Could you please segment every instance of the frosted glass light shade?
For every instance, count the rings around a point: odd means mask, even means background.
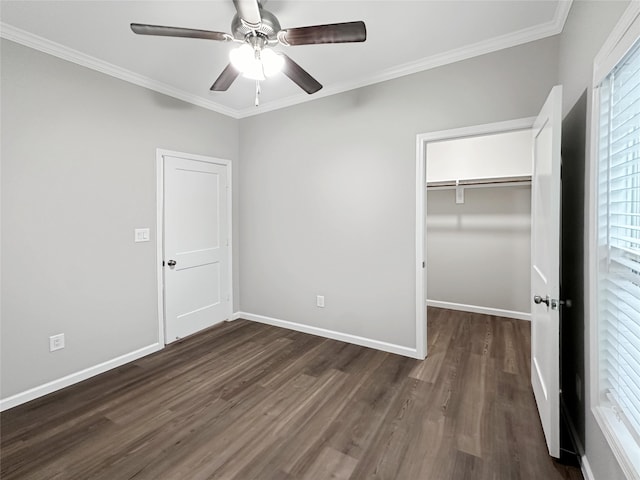
[[[284,58],[276,53],[270,49],[262,49],[261,56],[264,73],[265,76],[270,77],[280,72],[284,65]]]
[[[249,44],[244,44],[239,47],[230,51],[229,57],[232,65],[247,78],[251,78],[257,80],[264,80],[264,75],[262,71],[262,65],[260,59],[256,58],[256,54],[253,48]]]

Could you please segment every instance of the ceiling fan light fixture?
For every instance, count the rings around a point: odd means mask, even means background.
[[[263,81],[266,77],[270,77],[276,74],[282,70],[284,63],[284,59],[272,50],[268,48],[255,48],[246,43],[230,51],[229,57],[232,65],[246,78]]]

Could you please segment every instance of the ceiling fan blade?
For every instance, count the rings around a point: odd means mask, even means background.
[[[233,2],[239,17],[247,26],[254,28],[258,28],[262,22],[262,21],[258,0],[233,0]]]
[[[176,37],[195,38],[223,41],[227,41],[232,39],[231,35],[226,33],[204,30],[185,28],[131,23],[131,28],[134,33],[144,35],[150,35]]]
[[[226,91],[239,75],[239,71],[235,68],[234,68],[232,64],[228,64],[226,68],[222,72],[216,80],[210,89],[212,91]]]
[[[292,28],[281,30],[278,34],[278,40],[283,44],[292,46],[301,45],[317,44],[336,43],[363,42],[366,40],[366,27],[363,21],[350,22]]]
[[[289,57],[285,54],[281,54],[285,61],[283,68],[283,73],[307,93],[312,94],[318,91],[322,88],[321,84],[307,72]]]

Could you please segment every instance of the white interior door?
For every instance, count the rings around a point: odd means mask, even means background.
[[[166,343],[172,342],[229,318],[231,312],[229,271],[230,265],[228,195],[228,166],[223,163],[215,163],[215,158],[208,161],[199,158],[164,155],[164,265],[165,331]]]
[[[533,135],[532,222],[531,281],[532,297],[531,352],[531,380],[550,456],[560,456],[559,371],[560,366],[559,349],[559,287],[560,257],[560,193],[562,97],[562,86],[556,86],[552,90],[534,124]]]

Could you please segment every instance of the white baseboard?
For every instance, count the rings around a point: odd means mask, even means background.
[[[455,303],[433,300],[426,300],[427,306],[469,312],[504,317],[522,320],[531,321],[531,314],[529,313],[514,311],[493,308]]]
[[[0,399],[0,411],[6,410],[72,385],[145,356],[160,350],[165,346],[157,343],[142,348],[80,371],[27,390],[4,399]]]
[[[233,312],[228,321],[234,321],[240,318],[241,318],[240,312]]]
[[[246,312],[238,312],[238,318],[242,318],[247,320],[302,332],[358,345],[372,348],[413,358],[419,358],[416,349],[367,338],[340,332],[288,321]]]
[[[586,455],[583,455],[580,462],[581,466],[581,470],[585,480],[596,480],[594,475],[592,471]]]

